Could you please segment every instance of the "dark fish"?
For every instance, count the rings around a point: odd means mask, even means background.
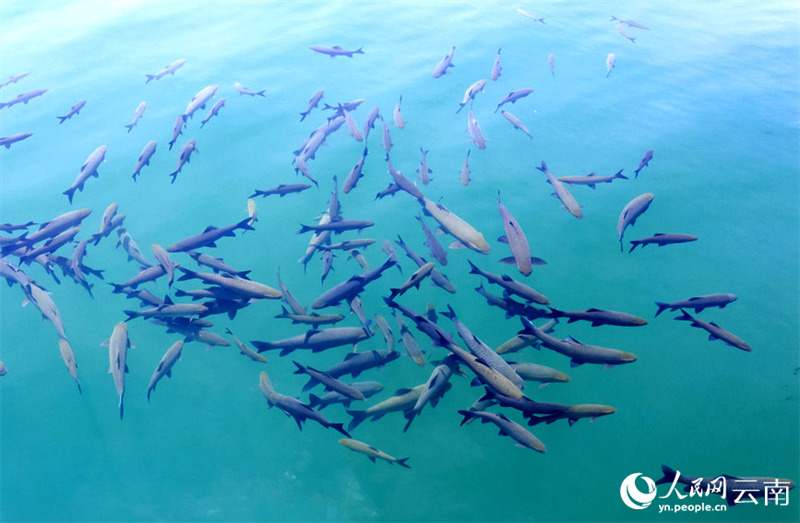
[[[676,320],[687,321],[691,321],[691,326],[703,329],[709,333],[709,341],[719,339],[731,346],[747,352],[752,351],[751,347],[742,340],[733,334],[725,330],[713,322],[706,322],[693,317],[682,309],[681,310],[682,315],[675,318]]]
[[[629,253],[633,251],[637,246],[642,245],[643,247],[649,244],[655,244],[659,246],[662,246],[670,244],[683,243],[695,241],[699,238],[687,234],[673,233],[656,233],[655,235],[638,240],[631,240],[631,246]]]
[[[225,237],[235,237],[235,229],[255,230],[249,223],[249,217],[235,224],[223,227],[208,226],[204,232],[180,241],[166,248],[167,252],[177,252],[188,251],[202,247],[216,247],[216,240]]]
[[[655,302],[658,307],[655,317],[666,309],[674,310],[681,309],[694,309],[696,313],[700,313],[705,309],[711,307],[716,307],[723,308],[728,304],[738,299],[737,295],[729,294],[711,294],[713,295],[697,296],[685,300],[681,300],[671,303]]]

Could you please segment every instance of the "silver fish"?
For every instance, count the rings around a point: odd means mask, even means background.
[[[649,162],[650,162],[653,156],[653,150],[647,150],[644,154],[635,172],[635,178],[638,178],[639,173],[644,167],[649,166]]]
[[[171,183],[174,183],[178,175],[185,164],[190,162],[191,154],[194,152],[200,153],[196,146],[196,139],[189,139],[182,147],[179,153],[176,170],[169,174],[172,178]]]
[[[82,166],[78,175],[72,185],[67,190],[62,193],[68,196],[70,203],[72,203],[73,195],[76,190],[82,191],[85,181],[91,176],[98,177],[99,175],[97,169],[101,163],[105,161],[106,149],[106,145],[100,146],[92,152]]]
[[[542,161],[541,167],[536,168],[547,175],[547,182],[550,183],[554,190],[554,195],[561,201],[564,206],[571,214],[577,218],[582,218],[582,212],[581,208],[571,194],[558,179],[550,173],[544,161]]]
[[[364,54],[362,46],[355,50],[346,50],[337,45],[332,47],[318,46],[309,46],[309,49],[318,53],[328,55],[332,59],[338,56],[344,56],[352,58],[354,54]]]
[[[542,453],[546,452],[546,447],[542,442],[522,426],[512,421],[502,414],[496,414],[485,411],[477,411],[459,410],[458,413],[464,416],[462,425],[470,419],[475,418],[481,419],[482,423],[492,423],[500,428],[500,435],[505,435],[511,437],[518,442],[515,446],[525,448],[529,448],[538,452]]]
[[[530,248],[526,237],[519,224],[507,208],[502,203],[500,197],[500,191],[498,191],[498,209],[505,231],[505,238],[511,250],[519,272],[527,277],[532,271],[532,266]]]
[[[684,300],[676,301],[671,303],[655,302],[658,308],[655,316],[657,316],[666,309],[672,310],[683,309],[694,309],[696,313],[701,313],[705,308],[716,307],[723,308],[738,299],[737,295],[729,294],[711,294],[713,295],[697,296]]]
[[[471,109],[468,114],[468,122],[467,130],[471,138],[471,142],[475,145],[482,150],[486,150],[487,142],[477,121],[474,116],[474,115]]]
[[[41,96],[49,90],[47,89],[40,89],[20,94],[16,97],[12,99],[7,102],[0,103],[0,109],[12,106],[21,103],[27,104],[31,99]]]
[[[532,135],[521,121],[514,115],[507,111],[503,110],[501,113],[516,129],[520,130],[525,133],[528,137],[532,139]]]
[[[237,91],[242,95],[255,96],[259,96],[264,97],[265,90],[257,91],[253,91],[248,89],[238,82],[235,82],[234,86]]]
[[[137,123],[142,116],[147,106],[146,102],[142,101],[138,106],[135,112],[133,119],[131,123],[125,126],[128,130],[129,133]]]
[[[206,116],[201,122],[201,129],[212,117],[217,116],[221,108],[225,106],[226,99],[223,97],[218,100],[212,107],[209,111]]]
[[[0,146],[5,146],[8,150],[12,144],[23,140],[31,136],[34,133],[21,133],[6,137],[0,138]]]
[[[80,382],[77,375],[77,365],[75,361],[74,353],[67,340],[63,338],[59,338],[58,344],[61,356],[70,374],[76,382],[80,394],[82,392]]]
[[[469,160],[470,150],[468,150],[464,163],[462,167],[460,179],[461,183],[464,187],[467,187],[471,179],[470,177]]]
[[[455,65],[452,62],[455,50],[455,46],[453,46],[443,59],[436,65],[433,71],[433,77],[438,78],[445,74],[449,74],[451,73],[447,70]]]
[[[186,63],[186,59],[179,59],[168,65],[166,65],[163,70],[153,75],[146,74],[147,79],[146,82],[147,83],[152,80],[157,80],[167,75],[174,75],[175,71],[176,71]]]
[[[607,78],[609,77],[612,70],[613,68],[614,70],[616,58],[614,53],[610,53],[607,57],[606,63],[607,69]]]
[[[402,95],[401,95],[393,111],[393,115],[394,125],[402,130],[404,128],[406,123],[402,115],[401,111]]]
[[[643,247],[649,244],[655,244],[659,246],[664,246],[664,245],[697,241],[697,237],[692,235],[677,233],[656,233],[655,235],[636,240],[631,240],[631,246],[629,253],[633,251],[637,246],[642,245]]]
[[[409,458],[398,459],[391,456],[380,450],[375,447],[354,439],[344,439],[344,438],[337,441],[347,448],[355,452],[366,455],[374,464],[376,458],[381,459],[391,464],[397,463],[399,465],[406,468],[410,468],[410,466],[406,463]]]
[[[684,321],[690,321],[692,327],[700,328],[709,333],[709,342],[718,339],[735,348],[749,352],[753,349],[745,342],[730,332],[722,328],[714,322],[706,322],[690,315],[681,308],[682,315],[674,319]]]
[[[320,88],[312,94],[307,106],[306,111],[300,113],[301,117],[301,122],[310,114],[311,110],[318,106],[319,101],[323,98],[324,90]]]
[[[510,92],[499,101],[497,106],[495,112],[503,105],[507,103],[514,103],[518,100],[525,97],[534,92],[534,89],[528,88],[524,88],[514,91]]]
[[[449,246],[452,248],[460,248],[465,246],[473,250],[482,254],[489,254],[490,250],[490,246],[485,240],[482,234],[469,224],[442,205],[423,197],[422,202],[427,213],[433,217],[442,227],[444,231],[455,237],[459,241]]]
[[[492,81],[498,80],[501,75],[502,68],[500,64],[500,55],[501,49],[498,49],[496,57],[491,70],[490,77]]]
[[[139,175],[142,167],[150,164],[150,160],[156,151],[157,141],[149,141],[145,146],[139,156],[135,167],[132,176],[135,182],[136,180],[136,176]]]
[[[254,361],[264,363],[268,362],[267,358],[246,346],[233,333],[230,329],[226,329],[226,333],[228,333],[233,339],[236,345],[239,349],[240,353],[248,357]]]
[[[629,226],[634,226],[638,217],[648,209],[654,197],[653,193],[645,193],[631,200],[623,209],[619,217],[617,225],[617,231],[621,252],[623,249],[623,238],[625,230]]]
[[[163,356],[158,366],[151,377],[147,391],[147,399],[150,400],[150,394],[155,388],[157,383],[162,377],[166,376],[171,378],[171,372],[174,365],[180,357],[184,342],[182,341],[178,341],[171,345]]]
[[[170,258],[169,254],[160,246],[157,244],[152,244],[151,248],[153,252],[156,259],[159,263],[165,270],[168,277],[168,287],[171,287],[173,280],[174,273],[173,269],[175,265]]]
[[[474,101],[476,94],[483,91],[487,81],[486,79],[482,79],[475,82],[468,87],[464,94],[462,101],[459,105],[459,109],[456,111],[456,115],[469,101]],[[497,64],[499,65],[499,53],[497,59],[498,60]],[[494,80],[496,78],[491,78]]]
[[[175,143],[178,137],[182,134],[182,130],[185,122],[182,115],[179,115],[176,119],[173,126],[173,131],[171,140],[169,142],[169,150],[171,150]]]
[[[132,347],[128,334],[128,325],[124,322],[120,322],[115,325],[111,336],[108,341],[110,366],[108,371],[112,376],[114,380],[116,391],[119,397],[120,420],[123,418],[123,402],[125,391],[125,373],[129,372],[126,362],[127,350]]]
[[[204,88],[197,93],[188,104],[184,112],[181,116],[184,125],[197,109],[204,109],[207,102],[214,97],[219,85],[211,85]]]
[[[563,176],[558,178],[559,182],[575,185],[586,185],[593,189],[595,189],[596,184],[601,183],[609,183],[615,179],[628,179],[626,176],[622,175],[622,169],[615,174],[608,176],[598,176],[593,172],[584,176]]]
[[[371,336],[365,329],[357,327],[334,327],[326,329],[314,329],[294,337],[272,342],[251,341],[259,353],[268,350],[281,350],[280,355],[283,356],[297,350],[310,350],[314,353],[345,345],[355,345]]]
[[[60,119],[59,124],[60,124],[69,119],[74,115],[78,115],[81,109],[85,106],[86,100],[82,100],[72,106],[68,113],[64,116],[56,116]]]

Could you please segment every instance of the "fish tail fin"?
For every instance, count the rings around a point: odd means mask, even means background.
[[[348,430],[353,430],[365,420],[369,416],[365,411],[361,411],[349,410],[346,409],[346,413],[353,417],[351,421],[348,426]]]
[[[297,234],[303,234],[313,229],[309,228],[311,227],[302,224],[301,223],[301,227]]]
[[[130,133],[132,129],[135,125],[136,124],[129,124],[124,126],[129,130],[126,132]]]
[[[658,309],[655,315],[655,317],[656,317],[666,309],[669,308],[669,304],[664,303],[656,301],[655,304],[657,305]]]
[[[127,315],[127,317],[125,321],[127,322],[137,317],[138,315],[137,311],[126,310],[122,311]]]
[[[354,54],[364,54],[363,49],[363,47],[359,47],[355,52],[354,50]]]
[[[300,113],[301,117],[300,120],[301,122],[307,117],[310,112],[311,111],[306,111],[308,112],[302,112]]]
[[[463,425],[468,421],[475,417],[475,415],[471,412],[467,410],[459,410],[458,413],[465,417],[461,421],[460,425]]]
[[[613,178],[625,179],[626,180],[629,178],[622,174],[623,170],[624,169],[620,169],[614,176]],[[637,170],[637,174],[638,176],[638,172]]]
[[[403,430],[404,433],[407,432],[411,424],[419,412],[413,409],[403,414],[407,418],[407,422],[404,427]]]
[[[172,177],[171,184],[175,182],[178,174],[179,174],[180,170],[180,169],[177,170],[168,175]]]
[[[314,394],[309,394],[309,403],[308,401],[309,406],[313,409],[317,407],[321,402],[320,398]]]
[[[661,465],[663,477],[659,479],[655,482],[656,485],[668,483],[672,483],[676,475],[676,471],[665,465]]]
[[[150,82],[150,81],[155,79],[155,75],[146,74],[147,80],[146,79],[146,84]]]
[[[248,217],[237,224],[236,228],[244,229],[245,231],[250,230],[255,230],[255,228],[248,222],[250,222],[250,218]]]
[[[681,309],[680,308],[682,315],[680,316],[675,318],[675,320],[684,321],[693,321],[693,319],[685,310]]]
[[[123,293],[124,291],[125,286],[121,284],[116,284],[112,283],[108,282],[113,288],[113,293]]]
[[[344,429],[343,423],[331,423],[330,426],[348,438],[351,438],[351,436],[348,432],[348,431]]]
[[[630,242],[631,244],[631,248],[629,249],[629,253],[630,253],[638,246],[643,242],[636,240],[634,240]]]
[[[469,274],[480,274],[480,270],[471,260],[467,260],[470,266],[470,270]]]
[[[409,458],[410,457],[405,457],[407,458],[399,459],[397,460],[397,464],[405,468],[410,468],[410,466],[406,464],[406,463]]]
[[[397,288],[390,288],[390,299],[393,300],[397,295],[401,293],[401,289]]]
[[[66,120],[69,118],[66,116],[58,116],[56,117],[60,119],[59,124],[61,124]]]
[[[71,205],[72,203],[73,198],[76,188],[71,188],[69,189],[68,189],[61,194],[63,194],[67,195],[70,203]]]

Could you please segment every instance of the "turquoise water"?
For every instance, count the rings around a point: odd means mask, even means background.
[[[116,201],[127,229],[149,259],[153,242],[166,247],[211,225],[225,226],[247,218],[246,199],[257,189],[308,181],[294,174],[291,154],[326,117],[321,104],[365,99],[353,115],[359,124],[374,105],[389,120],[400,95],[406,128],[391,127],[393,165],[413,180],[424,147],[434,179],[421,189],[484,233],[492,253],[450,249],[445,272],[459,290],[453,296],[426,283],[397,300],[418,311],[450,304],[478,337],[495,348],[522,328],[474,292],[481,279],[468,273],[468,259],[490,272],[509,274],[543,292],[559,310],[612,309],[648,319],[644,328],[558,324],[555,335],[634,352],[638,362],[605,370],[595,364],[570,368],[568,358],[548,350],[525,349],[512,359],[549,365],[570,375],[572,382],[523,391],[540,402],[611,404],[618,412],[593,422],[539,424],[530,430],[548,447],[545,455],[517,447],[490,425],[459,426],[460,415],[482,392],[459,376],[435,410],[428,406],[405,434],[399,413],[358,426],[351,434],[398,458],[409,457],[410,470],[370,461],[338,445],[339,434],[308,421],[303,429],[267,403],[258,388],[259,373],[266,369],[278,392],[307,399],[291,359],[323,370],[343,359],[349,347],[280,357],[272,350],[265,365],[240,356],[235,348],[187,343],[170,379],[162,380],[147,404],[147,384],[162,355],[180,336],[140,319],[131,320],[124,421],[120,421],[103,340],[136,304],[93,277],[95,299],[65,278],[59,286],[36,264],[21,269],[53,294],[77,361],[82,395],[60,361],[56,332],[24,298],[20,286],[0,286],[0,358],[8,369],[0,384],[0,521],[798,521],[800,501],[793,489],[787,506],[735,506],[724,513],[670,514],[626,508],[619,496],[622,479],[637,472],[658,480],[662,463],[694,476],[773,476],[800,481],[798,250],[800,11],[794,2],[557,3],[224,2],[6,2],[0,3],[0,80],[28,70],[30,75],[0,90],[0,100],[45,87],[44,96],[0,111],[0,137],[31,131],[33,136],[0,151],[0,223],[42,222],[79,207],[92,209],[77,239],[96,233],[105,207]],[[322,287],[318,255],[304,268],[297,262],[310,238],[295,231],[325,212],[335,174],[341,182],[364,151],[344,127],[331,136],[308,167],[321,186],[293,196],[258,198],[257,230],[221,240],[205,252],[277,288],[276,272],[306,307],[327,289],[362,270],[342,252]],[[389,182],[378,125],[369,137],[365,176],[354,191],[340,196],[344,217],[376,222],[359,236],[379,240],[362,252],[372,268],[386,260],[379,243],[397,236],[428,258],[415,201],[406,194],[373,199]],[[665,313],[654,319],[655,303],[714,293],[736,293],[736,303],[698,315],[734,332],[754,349],[749,353],[731,348]],[[265,299],[241,310],[235,318],[210,316],[218,335],[230,327],[240,339],[270,341],[301,334],[304,327],[274,318],[281,304]],[[504,233],[495,202],[497,190],[527,235],[533,254],[548,261],[526,278],[497,260],[511,254],[496,238]],[[625,173],[630,180],[569,189],[584,209],[581,221],[561,209],[537,167],[543,159],[555,175]],[[406,357],[358,378],[382,381],[385,390],[365,405],[426,381],[434,366],[419,367]],[[210,105],[197,113],[169,152],[172,124],[198,90],[213,83],[227,101],[220,114],[199,128]],[[489,73],[498,48],[504,73],[476,96],[473,111],[489,143],[484,151],[468,143],[466,110],[454,115],[467,87]],[[84,259],[110,282],[123,282],[137,272],[110,235]],[[381,298],[417,269],[398,249],[403,275],[391,268],[361,295],[368,317],[380,313],[398,330]],[[650,208],[626,234],[626,252],[620,254],[615,227],[623,205],[646,191],[656,195]],[[70,205],[63,193],[97,146],[107,145],[107,160]],[[660,232],[693,233],[698,242],[627,252],[627,241]],[[529,86],[536,92],[506,107],[528,127],[532,140],[493,112],[502,95]],[[365,54],[331,59],[308,50],[311,45],[363,48]],[[157,151],[135,184],[130,176],[143,145],[157,139]],[[199,151],[171,185],[180,146],[192,137]],[[616,32],[611,15],[645,24],[650,30],[625,27],[635,45]],[[145,84],[145,78],[181,57],[187,63],[173,75]],[[313,91],[324,87],[326,97],[304,122],[297,121]],[[433,67],[455,45],[452,73],[434,80]],[[412,327],[429,360],[446,355]],[[80,114],[60,125],[56,119],[82,98],[88,101]],[[473,180],[464,188],[458,178],[468,149]],[[380,333],[358,345],[358,351],[386,348]],[[148,108],[130,134],[125,128],[141,100]],[[334,422],[350,422],[340,405],[321,411]],[[143,286],[159,296],[171,292],[163,279]],[[655,155],[636,179],[631,175],[648,149]],[[266,96],[239,96],[234,81]],[[175,252],[173,260],[194,271],[194,260]],[[616,54],[616,67],[606,79],[607,54]],[[519,14],[517,6],[546,21],[544,25]],[[340,325],[360,325],[344,306],[347,317]],[[521,423],[520,413],[492,408]],[[456,330],[440,315],[442,328]],[[555,74],[546,64],[555,55]]]

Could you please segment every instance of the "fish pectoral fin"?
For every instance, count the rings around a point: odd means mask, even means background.
[[[165,375],[169,378],[171,378],[171,369],[167,371],[166,370]]]
[[[709,334],[708,340],[710,341],[714,341],[718,339],[715,335],[711,334]]]
[[[570,367],[576,367],[584,364],[584,362],[573,359],[570,362]]]
[[[125,373],[129,373],[129,369],[126,363],[125,365]]]

